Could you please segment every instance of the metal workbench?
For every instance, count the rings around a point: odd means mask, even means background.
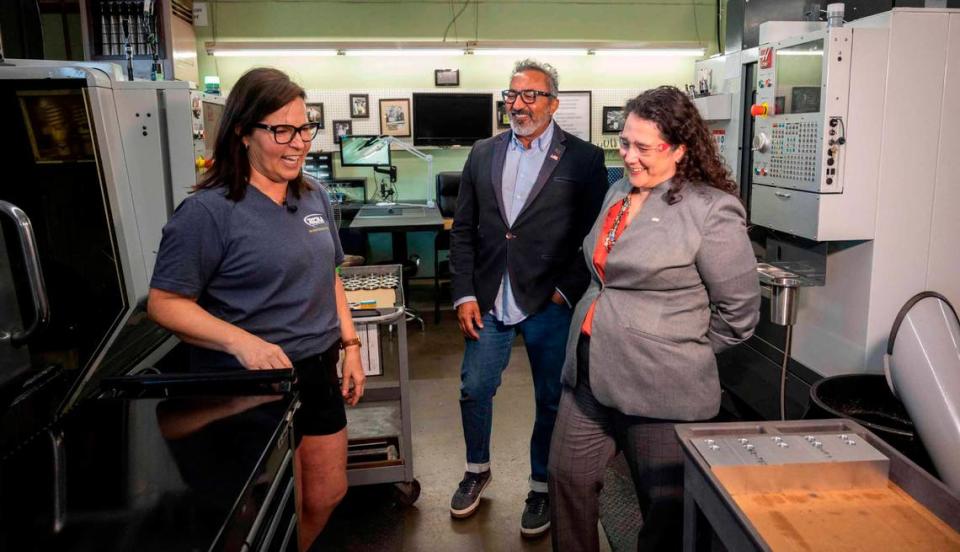
[[[769,551],[774,549],[762,536],[760,531],[734,499],[698,448],[699,441],[718,440],[733,437],[747,436],[766,439],[779,436],[783,439],[813,433],[838,433],[858,436],[889,459],[888,479],[953,531],[960,531],[960,499],[943,484],[866,429],[852,421],[838,419],[776,422],[745,422],[698,424],[677,424],[676,431],[684,457],[684,535],[683,548],[686,552],[710,550],[714,536],[730,551]],[[812,549],[819,549],[811,541]]]

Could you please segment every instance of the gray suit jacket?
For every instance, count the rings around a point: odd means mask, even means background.
[[[566,385],[576,386],[576,348],[581,326],[591,303],[598,301],[592,326],[589,366],[591,390],[600,403],[630,415],[673,420],[700,420],[714,417],[719,410],[720,390],[714,353],[750,338],[759,319],[760,292],[756,269],[756,262],[746,231],[744,210],[737,197],[705,185],[685,185],[680,202],[668,206],[664,196],[670,181],[657,186],[614,246],[605,266],[606,281],[601,284],[592,260],[607,211],[632,188],[627,177],[611,186],[598,219],[583,243],[583,251],[593,279],[576,307],[570,331],[562,379]]]

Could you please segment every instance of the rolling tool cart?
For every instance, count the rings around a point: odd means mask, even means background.
[[[340,272],[362,347],[361,351],[364,370],[367,378],[365,394],[360,403],[347,411],[349,440],[348,451],[348,481],[351,486],[387,483],[395,483],[398,500],[405,505],[413,504],[419,496],[421,488],[413,473],[408,360],[404,297],[401,282],[403,268],[399,265],[379,265],[375,266],[341,267]]]

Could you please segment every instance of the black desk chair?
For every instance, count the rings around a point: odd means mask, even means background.
[[[454,215],[459,188],[461,172],[457,171],[439,172],[436,176],[436,191],[437,205],[442,217],[451,219]],[[435,324],[440,324],[440,277],[449,278],[450,274],[449,260],[441,262],[439,258],[439,252],[450,250],[450,233],[448,229],[444,229],[437,232],[435,239],[434,262],[434,272]]]

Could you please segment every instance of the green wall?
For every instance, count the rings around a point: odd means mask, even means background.
[[[652,0],[634,2],[590,0],[489,0],[471,3],[448,30],[454,12],[464,4],[423,0],[397,2],[369,1],[338,2],[239,0],[209,0],[209,25],[197,28],[200,75],[219,74],[225,89],[248,67],[270,63],[291,71],[306,88],[382,87],[385,82],[397,87],[433,86],[433,72],[410,71],[417,66],[439,67],[437,63],[447,60],[462,68],[461,87],[486,87],[492,79],[499,86],[513,59],[461,56],[453,58],[390,58],[382,61],[365,58],[214,58],[207,55],[203,46],[206,41],[403,40],[441,40],[446,30],[448,40],[508,41],[513,40],[638,42],[664,46],[674,43],[698,43],[707,49],[708,55],[716,51],[715,3],[710,0]],[[644,80],[692,81],[692,74],[670,62],[670,58],[655,58],[642,65],[622,59],[576,57],[555,59],[565,88],[613,88],[637,86]]]
[[[285,71],[305,88],[362,92],[373,89],[433,89],[434,68],[459,68],[462,89],[500,89],[508,84],[511,68],[517,56],[457,56],[372,58],[367,57],[261,58],[215,58],[206,54],[205,41],[275,41],[340,40],[344,41],[441,40],[453,16],[465,3],[426,0],[327,2],[310,1],[208,0],[209,26],[196,28],[200,76],[219,75],[224,93],[251,67],[272,65]],[[669,47],[674,43],[700,44],[710,54],[716,52],[716,4],[711,0],[650,0],[631,2],[616,0],[487,0],[470,3],[446,34],[449,41],[509,41],[513,40],[642,42],[654,47]],[[642,89],[664,84],[681,86],[694,80],[694,57],[659,57],[539,56],[559,69],[561,90]],[[399,171],[398,192],[400,200],[432,197],[432,184],[426,182],[426,164],[403,151],[394,151],[394,162]],[[435,171],[462,169],[468,149],[431,149]],[[423,258],[422,276],[432,274],[432,233],[410,233],[410,250]],[[375,260],[385,259],[390,248],[384,236],[371,238],[371,250],[366,253]],[[374,191],[372,170],[360,168],[344,168],[336,166],[337,175],[369,177],[369,196]],[[609,166],[622,164],[613,149],[606,153]]]

